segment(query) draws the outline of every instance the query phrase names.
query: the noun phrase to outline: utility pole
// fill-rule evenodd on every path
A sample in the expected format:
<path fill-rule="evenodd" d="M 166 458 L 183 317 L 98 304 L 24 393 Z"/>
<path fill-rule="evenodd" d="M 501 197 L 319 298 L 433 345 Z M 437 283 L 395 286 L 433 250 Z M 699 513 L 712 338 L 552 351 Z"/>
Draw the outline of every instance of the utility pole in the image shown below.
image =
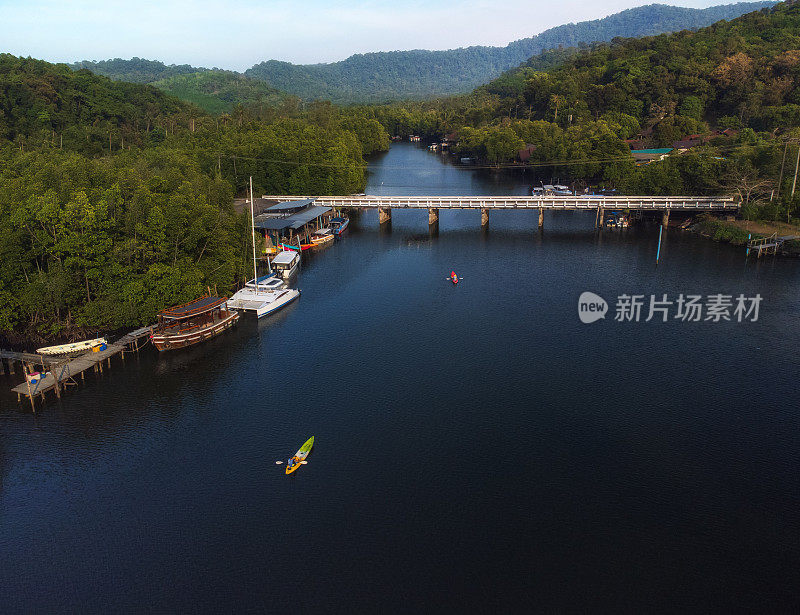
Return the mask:
<path fill-rule="evenodd" d="M 796 167 L 794 177 L 791 194 L 791 199 L 795 198 L 794 197 L 798 174 L 798 170 L 800 169 L 800 143 L 798 143 L 798 152 L 797 156 Z"/>
<path fill-rule="evenodd" d="M 788 140 L 785 145 L 785 148 L 779 178 L 777 190 L 777 194 L 776 198 L 780 197 L 782 179 L 784 172 L 785 165 L 788 149 Z"/>

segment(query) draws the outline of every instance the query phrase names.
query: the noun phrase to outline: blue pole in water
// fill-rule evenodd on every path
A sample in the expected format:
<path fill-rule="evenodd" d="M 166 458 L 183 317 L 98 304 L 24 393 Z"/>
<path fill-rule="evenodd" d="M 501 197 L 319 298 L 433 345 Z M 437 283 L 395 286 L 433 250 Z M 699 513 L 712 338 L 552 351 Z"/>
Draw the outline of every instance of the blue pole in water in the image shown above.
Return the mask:
<path fill-rule="evenodd" d="M 659 237 L 657 253 L 656 264 L 659 262 L 661 246 L 663 229 L 663 225 L 660 225 L 659 230 Z"/>
<path fill-rule="evenodd" d="M 752 235 L 753 234 L 748 234 L 748 245 L 746 253 L 746 256 L 749 256 L 750 250 L 750 243 Z"/>

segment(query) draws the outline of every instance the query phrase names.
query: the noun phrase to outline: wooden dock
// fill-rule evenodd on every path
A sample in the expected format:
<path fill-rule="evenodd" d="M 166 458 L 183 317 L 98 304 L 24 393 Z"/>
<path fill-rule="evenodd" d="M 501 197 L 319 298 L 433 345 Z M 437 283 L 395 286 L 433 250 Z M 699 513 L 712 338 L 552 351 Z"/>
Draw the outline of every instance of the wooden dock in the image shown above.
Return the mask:
<path fill-rule="evenodd" d="M 108 344 L 106 350 L 95 352 L 89 351 L 78 356 L 69 358 L 49 357 L 43 355 L 0 350 L 0 371 L 5 367 L 11 375 L 15 373 L 15 363 L 20 363 L 22 372 L 25 376 L 25 381 L 12 389 L 17 395 L 18 402 L 25 396 L 30 400 L 32 409 L 36 411 L 35 400 L 39 396 L 44 404 L 46 393 L 53 391 L 59 399 L 63 391 L 72 386 L 78 386 L 77 377 L 85 382 L 85 373 L 91 369 L 97 374 L 102 374 L 105 366 L 110 369 L 112 357 L 120 356 L 124 362 L 125 352 L 138 351 L 144 339 L 149 338 L 152 328 L 148 326 L 129 333 L 112 344 Z M 33 384 L 27 376 L 38 366 L 45 375 Z"/>
<path fill-rule="evenodd" d="M 783 236 L 779 237 L 776 232 L 771 235 L 772 236 L 752 239 L 748 243 L 747 256 L 754 252 L 759 259 L 762 255 L 776 254 L 785 242 L 800 239 L 800 236 Z"/>

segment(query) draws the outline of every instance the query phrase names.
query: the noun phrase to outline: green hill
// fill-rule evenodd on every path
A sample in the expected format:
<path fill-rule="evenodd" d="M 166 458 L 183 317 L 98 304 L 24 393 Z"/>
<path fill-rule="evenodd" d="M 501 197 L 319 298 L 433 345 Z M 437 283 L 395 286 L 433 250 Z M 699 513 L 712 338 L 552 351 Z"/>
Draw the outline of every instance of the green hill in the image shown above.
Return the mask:
<path fill-rule="evenodd" d="M 205 71 L 172 76 L 161 80 L 152 82 L 153 86 L 167 93 L 194 104 L 213 114 L 230 112 L 236 104 L 275 106 L 287 100 L 287 95 L 271 87 L 263 82 L 250 79 L 238 73 L 227 71 Z"/>
<path fill-rule="evenodd" d="M 627 10 L 603 19 L 559 26 L 532 37 L 513 42 L 505 47 L 473 47 L 443 51 L 427 51 L 421 50 L 384 52 L 355 55 L 343 61 L 329 64 L 299 65 L 272 60 L 259 64 L 244 72 L 249 77 L 265 81 L 275 88 L 309 99 L 328 99 L 338 103 L 375 102 L 404 99 L 420 99 L 467 92 L 544 50 L 600 41 L 609 41 L 617 37 L 638 37 L 706 26 L 723 19 L 730 19 L 774 4 L 774 2 L 753 2 L 712 7 L 705 9 L 694 9 L 654 4 Z"/>
<path fill-rule="evenodd" d="M 587 50 L 571 49 L 560 51 L 555 61 L 545 53 L 481 88 L 479 92 L 498 95 L 501 103 L 495 112 L 496 116 L 510 113 L 536 119 L 555 121 L 558 105 L 562 121 L 570 115 L 574 123 L 611 113 L 626 115 L 654 129 L 654 137 L 659 145 L 668 144 L 673 135 L 701 128 L 701 123 L 768 130 L 800 125 L 800 8 L 793 3 L 782 3 L 772 8 L 748 14 L 732 21 L 723 21 L 695 32 L 682 32 L 638 39 L 622 39 Z"/>
<path fill-rule="evenodd" d="M 85 70 L 74 71 L 64 64 L 54 64 L 29 58 L 22 58 L 7 54 L 0 54 L 0 137 L 12 140 L 19 138 L 54 138 L 55 134 L 83 150 L 102 149 L 109 139 L 109 133 L 114 133 L 116 140 L 127 138 L 129 144 L 142 138 L 142 134 L 167 117 L 196 115 L 201 112 L 192 106 L 147 85 L 113 81 Z"/>
<path fill-rule="evenodd" d="M 205 71 L 210 69 L 194 67 L 187 65 L 166 65 L 162 62 L 135 57 L 128 60 L 118 58 L 100 61 L 83 61 L 74 63 L 70 65 L 74 70 L 87 69 L 94 73 L 108 77 L 114 80 L 144 84 L 179 75 Z"/>

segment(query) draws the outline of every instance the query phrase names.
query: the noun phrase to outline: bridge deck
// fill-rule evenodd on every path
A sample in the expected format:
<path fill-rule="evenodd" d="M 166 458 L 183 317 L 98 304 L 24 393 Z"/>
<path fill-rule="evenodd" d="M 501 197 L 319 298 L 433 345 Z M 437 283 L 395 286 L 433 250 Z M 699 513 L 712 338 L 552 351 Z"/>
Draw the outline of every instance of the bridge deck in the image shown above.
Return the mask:
<path fill-rule="evenodd" d="M 694 197 L 688 196 L 666 197 L 641 196 L 619 197 L 586 196 L 564 197 L 504 196 L 326 196 L 313 197 L 280 195 L 262 197 L 269 200 L 286 201 L 313 198 L 316 204 L 334 207 L 437 209 L 541 209 L 564 210 L 626 209 L 660 211 L 665 210 L 706 211 L 718 210 L 737 211 L 741 204 L 730 197 Z"/>

